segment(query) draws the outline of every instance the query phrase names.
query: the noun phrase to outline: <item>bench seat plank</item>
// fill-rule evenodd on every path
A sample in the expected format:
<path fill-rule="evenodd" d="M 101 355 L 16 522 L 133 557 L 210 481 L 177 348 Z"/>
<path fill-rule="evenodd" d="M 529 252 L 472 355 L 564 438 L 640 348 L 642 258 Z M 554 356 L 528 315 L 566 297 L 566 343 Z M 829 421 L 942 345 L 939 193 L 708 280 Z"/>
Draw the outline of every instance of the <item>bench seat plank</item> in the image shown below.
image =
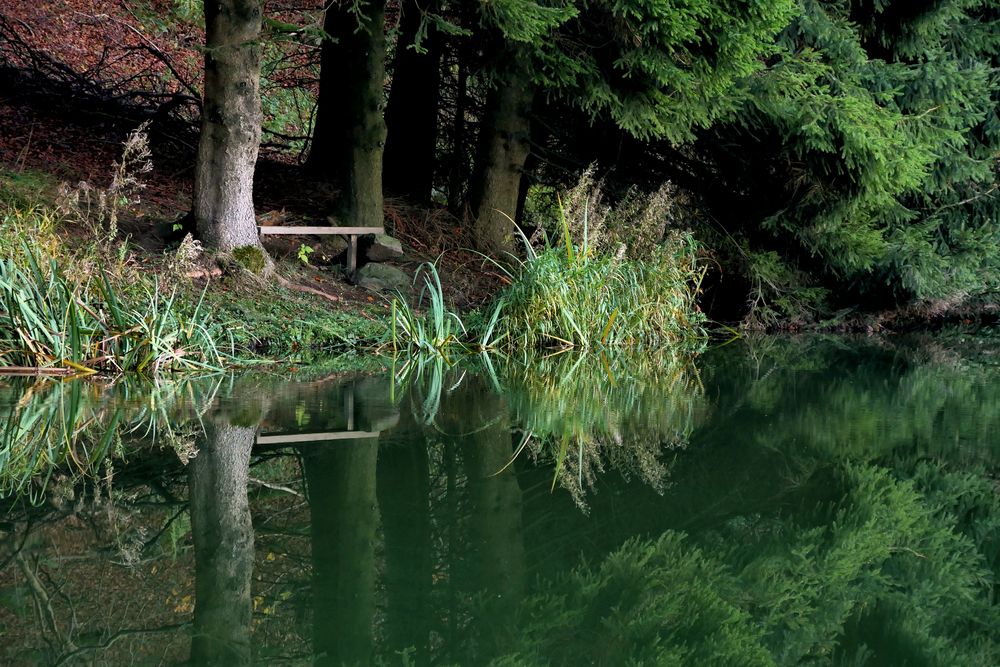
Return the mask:
<path fill-rule="evenodd" d="M 346 235 L 354 235 L 383 234 L 385 230 L 381 227 L 349 227 L 327 226 L 263 226 L 259 227 L 259 234 L 293 235 L 325 235 L 329 234 Z"/>

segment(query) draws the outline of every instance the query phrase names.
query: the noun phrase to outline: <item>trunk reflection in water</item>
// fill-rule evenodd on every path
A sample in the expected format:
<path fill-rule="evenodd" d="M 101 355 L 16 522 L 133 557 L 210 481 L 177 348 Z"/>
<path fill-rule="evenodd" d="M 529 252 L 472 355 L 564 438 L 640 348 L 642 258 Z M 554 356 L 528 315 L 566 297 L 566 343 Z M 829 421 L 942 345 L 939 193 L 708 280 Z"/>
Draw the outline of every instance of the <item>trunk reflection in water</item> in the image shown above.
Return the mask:
<path fill-rule="evenodd" d="M 428 664 L 428 642 L 431 629 L 431 614 L 432 558 L 430 504 L 430 468 L 427 439 L 422 437 L 411 412 L 402 412 L 399 428 L 380 437 L 377 466 L 377 495 L 384 537 L 386 606 L 386 648 L 392 651 L 413 650 L 415 665 Z"/>
<path fill-rule="evenodd" d="M 313 592 L 313 649 L 320 665 L 369 664 L 373 655 L 373 623 L 375 608 L 375 540 L 378 515 L 375 487 L 375 474 L 378 451 L 378 440 L 371 438 L 360 440 L 347 440 L 333 444 L 313 443 L 304 447 L 303 457 L 306 483 L 309 494 L 312 534 Z"/>
<path fill-rule="evenodd" d="M 468 406 L 464 412 L 451 411 L 441 430 L 457 444 L 466 471 L 469 500 L 468 520 L 470 545 L 467 557 L 470 561 L 471 591 L 482 591 L 483 603 L 473 622 L 474 635 L 482 644 L 481 660 L 499 653 L 513 636 L 516 611 L 525 591 L 525 551 L 521 510 L 522 498 L 514 467 L 508 465 L 514 453 L 506 402 L 479 378 L 466 378 L 461 389 L 449 398 L 456 405 Z"/>
<path fill-rule="evenodd" d="M 191 653 L 192 663 L 199 665 L 222 665 L 249 664 L 251 657 L 251 581 L 254 563 L 254 536 L 247 494 L 250 457 L 257 433 L 256 427 L 235 426 L 210 419 L 205 423 L 205 433 L 197 442 L 198 453 L 188 466 L 190 512 L 196 564 L 196 596 Z"/>

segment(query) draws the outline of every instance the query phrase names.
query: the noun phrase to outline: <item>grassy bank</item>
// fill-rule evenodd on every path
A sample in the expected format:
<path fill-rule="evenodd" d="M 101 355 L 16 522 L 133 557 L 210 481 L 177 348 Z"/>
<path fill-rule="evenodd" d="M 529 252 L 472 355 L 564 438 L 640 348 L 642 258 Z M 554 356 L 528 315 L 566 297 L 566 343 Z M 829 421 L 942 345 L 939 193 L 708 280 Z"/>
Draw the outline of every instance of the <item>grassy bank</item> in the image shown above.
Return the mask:
<path fill-rule="evenodd" d="M 687 231 L 666 227 L 672 202 L 668 189 L 651 195 L 634 195 L 611 208 L 589 175 L 549 208 L 556 215 L 538 221 L 534 238 L 522 237 L 521 253 L 492 261 L 506 276 L 507 285 L 480 310 L 460 314 L 451 309 L 435 265 L 426 263 L 416 282 L 424 288 L 418 300 L 398 299 L 390 310 L 388 301 L 363 292 L 352 294 L 353 302 L 329 295 L 327 300 L 261 279 L 234 259 L 212 255 L 189 236 L 166 252 L 141 249 L 121 233 L 122 220 L 150 218 L 148 211 L 137 211 L 139 182 L 128 173 L 143 173 L 141 152 L 129 143 L 107 189 L 78 186 L 70 190 L 41 173 L 0 171 L 0 366 L 59 367 L 81 372 L 157 372 L 218 369 L 243 362 L 268 360 L 305 362 L 322 355 L 372 351 L 391 342 L 397 348 L 426 352 L 532 351 L 554 348 L 700 349 L 705 339 L 705 318 L 696 304 L 704 271 L 697 245 Z M 298 268 L 278 263 L 278 272 L 293 274 Z M 152 226 L 136 235 L 156 234 Z"/>
<path fill-rule="evenodd" d="M 191 280 L 192 256 L 190 244 L 162 254 L 143 251 L 118 234 L 117 224 L 130 202 L 128 193 L 118 193 L 118 203 L 110 203 L 115 191 L 67 191 L 42 172 L 0 172 L 0 366 L 61 367 L 80 372 L 156 372 L 214 369 L 248 361 L 297 359 L 312 353 L 345 353 L 371 349 L 383 342 L 389 325 L 383 305 L 333 310 L 329 302 L 259 281 L 235 266 L 222 277 Z"/>

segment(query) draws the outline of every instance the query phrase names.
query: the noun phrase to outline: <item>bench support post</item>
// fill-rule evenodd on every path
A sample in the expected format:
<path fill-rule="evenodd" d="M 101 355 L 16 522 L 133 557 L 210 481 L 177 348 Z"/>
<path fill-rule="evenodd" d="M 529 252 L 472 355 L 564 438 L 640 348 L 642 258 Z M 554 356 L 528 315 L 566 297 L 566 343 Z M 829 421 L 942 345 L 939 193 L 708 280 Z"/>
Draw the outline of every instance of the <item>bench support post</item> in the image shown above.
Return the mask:
<path fill-rule="evenodd" d="M 357 235 L 345 235 L 348 244 L 346 262 L 346 274 L 349 278 L 353 278 L 356 271 L 357 263 Z"/>

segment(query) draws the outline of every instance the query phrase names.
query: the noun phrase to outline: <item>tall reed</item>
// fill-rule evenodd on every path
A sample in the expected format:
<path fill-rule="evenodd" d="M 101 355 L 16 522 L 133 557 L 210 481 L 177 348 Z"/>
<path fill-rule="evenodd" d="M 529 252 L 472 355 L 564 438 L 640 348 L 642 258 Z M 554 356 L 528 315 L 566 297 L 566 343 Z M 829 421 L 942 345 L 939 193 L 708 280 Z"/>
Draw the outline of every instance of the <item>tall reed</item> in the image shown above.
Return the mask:
<path fill-rule="evenodd" d="M 690 233 L 664 228 L 663 192 L 648 196 L 646 211 L 631 221 L 635 229 L 627 229 L 620 220 L 615 234 L 609 233 L 608 221 L 614 219 L 613 210 L 600 204 L 599 187 L 584 178 L 580 186 L 569 195 L 584 202 L 580 205 L 559 208 L 559 219 L 554 229 L 542 230 L 538 247 L 522 235 L 526 257 L 507 270 L 511 283 L 498 298 L 504 304 L 496 335 L 508 341 L 508 346 L 527 349 L 608 346 L 640 346 L 654 348 L 683 344 L 698 347 L 704 339 L 704 317 L 696 303 L 705 269 L 698 261 L 698 247 Z"/>

